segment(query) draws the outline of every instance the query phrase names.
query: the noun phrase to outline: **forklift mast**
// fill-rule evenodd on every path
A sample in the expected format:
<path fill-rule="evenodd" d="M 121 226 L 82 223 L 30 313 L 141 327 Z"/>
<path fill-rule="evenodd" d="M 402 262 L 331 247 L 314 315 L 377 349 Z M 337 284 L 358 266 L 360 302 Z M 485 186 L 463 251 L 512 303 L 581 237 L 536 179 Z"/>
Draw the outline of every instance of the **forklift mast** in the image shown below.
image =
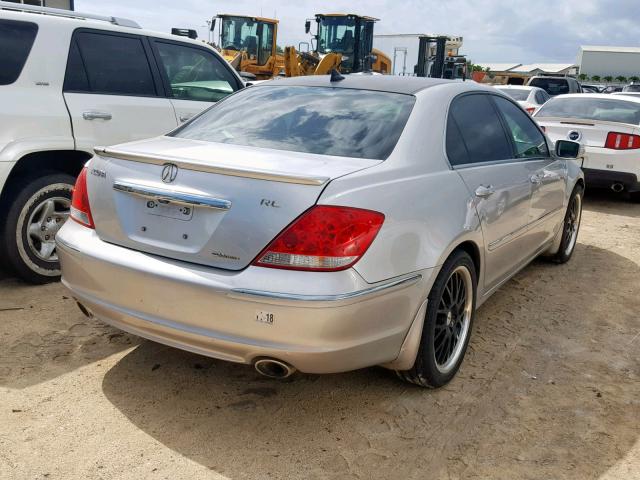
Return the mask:
<path fill-rule="evenodd" d="M 443 78 L 452 79 L 461 78 L 466 79 L 466 58 L 460 55 L 456 56 L 448 56 L 446 50 L 449 38 L 445 36 L 420 36 L 419 41 L 418 62 L 414 69 L 414 73 L 419 77 Z M 435 54 L 430 54 L 435 48 Z"/>

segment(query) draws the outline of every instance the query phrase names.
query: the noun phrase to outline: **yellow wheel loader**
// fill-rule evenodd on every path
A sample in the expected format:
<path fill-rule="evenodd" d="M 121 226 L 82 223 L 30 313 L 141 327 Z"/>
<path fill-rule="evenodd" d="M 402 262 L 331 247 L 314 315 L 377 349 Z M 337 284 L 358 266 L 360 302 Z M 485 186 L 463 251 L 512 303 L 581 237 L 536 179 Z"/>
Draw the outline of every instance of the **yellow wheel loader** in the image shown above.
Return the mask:
<path fill-rule="evenodd" d="M 269 79 L 280 74 L 284 67 L 284 56 L 277 53 L 277 38 L 278 20 L 266 18 L 224 14 L 220 14 L 212 20 L 211 30 L 215 32 L 216 19 L 220 19 L 219 39 L 216 46 L 223 56 L 238 72 L 252 75 L 259 80 Z"/>
<path fill-rule="evenodd" d="M 392 64 L 391 59 L 382 52 L 373 48 L 373 33 L 374 23 L 379 19 L 351 14 L 316 14 L 315 19 L 317 26 L 316 34 L 311 37 L 312 51 L 299 51 L 293 47 L 286 47 L 284 59 L 286 76 L 314 75 L 328 74 L 334 69 L 344 73 L 374 72 L 384 74 L 390 73 Z M 307 20 L 305 24 L 306 34 L 310 33 L 312 20 Z"/>

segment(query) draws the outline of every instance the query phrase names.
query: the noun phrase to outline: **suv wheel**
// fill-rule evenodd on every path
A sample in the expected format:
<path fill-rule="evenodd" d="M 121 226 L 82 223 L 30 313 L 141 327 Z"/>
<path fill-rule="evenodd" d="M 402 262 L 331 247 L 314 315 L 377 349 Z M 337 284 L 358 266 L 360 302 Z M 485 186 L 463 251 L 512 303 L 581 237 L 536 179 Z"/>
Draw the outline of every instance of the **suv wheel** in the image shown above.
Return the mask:
<path fill-rule="evenodd" d="M 57 280 L 61 273 L 56 249 L 55 236 L 69 216 L 72 189 L 75 182 L 74 178 L 67 174 L 51 174 L 28 180 L 21 188 L 13 191 L 13 201 L 9 204 L 7 219 L 0 240 L 1 247 L 6 253 L 6 263 L 21 278 L 29 282 L 39 284 Z"/>

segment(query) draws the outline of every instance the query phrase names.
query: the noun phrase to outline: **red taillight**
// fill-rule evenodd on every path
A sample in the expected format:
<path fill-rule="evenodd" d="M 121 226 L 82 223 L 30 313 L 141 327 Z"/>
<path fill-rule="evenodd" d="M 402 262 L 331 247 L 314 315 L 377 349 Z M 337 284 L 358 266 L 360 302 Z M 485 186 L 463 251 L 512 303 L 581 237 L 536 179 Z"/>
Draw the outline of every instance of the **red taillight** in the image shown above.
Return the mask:
<path fill-rule="evenodd" d="M 307 211 L 290 225 L 273 240 L 254 261 L 254 265 L 275 268 L 314 271 L 335 271 L 347 269 L 357 262 L 369 247 L 383 224 L 384 215 L 378 212 L 356 208 L 333 206 L 317 205 Z"/>
<path fill-rule="evenodd" d="M 524 109 L 531 115 L 535 112 L 536 108 L 534 107 L 531 107 Z"/>
<path fill-rule="evenodd" d="M 605 148 L 613 149 L 618 150 L 623 150 L 636 149 L 640 148 L 640 136 L 636 135 L 629 134 L 616 132 L 609 132 L 605 144 Z"/>
<path fill-rule="evenodd" d="M 84 167 L 77 178 L 75 186 L 73 190 L 72 199 L 70 210 L 70 217 L 77 222 L 89 228 L 95 228 L 93 221 L 88 197 L 86 177 L 88 168 Z"/>

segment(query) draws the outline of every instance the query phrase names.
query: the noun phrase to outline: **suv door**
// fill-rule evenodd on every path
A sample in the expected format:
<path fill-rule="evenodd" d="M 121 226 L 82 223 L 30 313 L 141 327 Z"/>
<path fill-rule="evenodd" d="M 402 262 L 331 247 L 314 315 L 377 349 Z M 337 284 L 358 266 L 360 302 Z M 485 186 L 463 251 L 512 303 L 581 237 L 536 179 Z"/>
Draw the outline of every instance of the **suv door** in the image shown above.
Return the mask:
<path fill-rule="evenodd" d="M 516 158 L 527 163 L 531 174 L 529 178 L 532 186 L 531 202 L 529 216 L 530 226 L 526 234 L 529 250 L 535 251 L 554 236 L 554 228 L 560 225 L 559 221 L 563 214 L 566 168 L 566 161 L 551 156 L 545 137 L 534 121 L 517 106 L 507 99 L 500 97 L 494 97 L 494 101 L 504 120 L 508 133 L 515 147 Z"/>
<path fill-rule="evenodd" d="M 531 194 L 530 176 L 535 170 L 531 165 L 516 158 L 509 138 L 492 100 L 493 94 L 473 93 L 456 97 L 450 106 L 447 123 L 446 144 L 447 155 L 452 166 L 462 178 L 471 193 L 480 220 L 485 242 L 485 255 L 484 282 L 487 290 L 498 285 L 513 272 L 516 267 L 528 259 L 529 253 L 523 234 L 529 222 L 529 213 Z"/>
<path fill-rule="evenodd" d="M 165 98 L 157 68 L 149 59 L 151 52 L 146 38 L 142 36 L 87 29 L 75 30 L 72 38 L 63 90 L 64 98 L 72 120 L 76 148 L 89 151 L 96 145 L 110 145 L 160 135 L 177 127 L 177 119 L 169 99 Z"/>
<path fill-rule="evenodd" d="M 164 39 L 151 38 L 151 42 L 168 97 L 170 97 L 179 122 L 182 123 L 243 86 L 227 64 L 207 48 Z"/>

